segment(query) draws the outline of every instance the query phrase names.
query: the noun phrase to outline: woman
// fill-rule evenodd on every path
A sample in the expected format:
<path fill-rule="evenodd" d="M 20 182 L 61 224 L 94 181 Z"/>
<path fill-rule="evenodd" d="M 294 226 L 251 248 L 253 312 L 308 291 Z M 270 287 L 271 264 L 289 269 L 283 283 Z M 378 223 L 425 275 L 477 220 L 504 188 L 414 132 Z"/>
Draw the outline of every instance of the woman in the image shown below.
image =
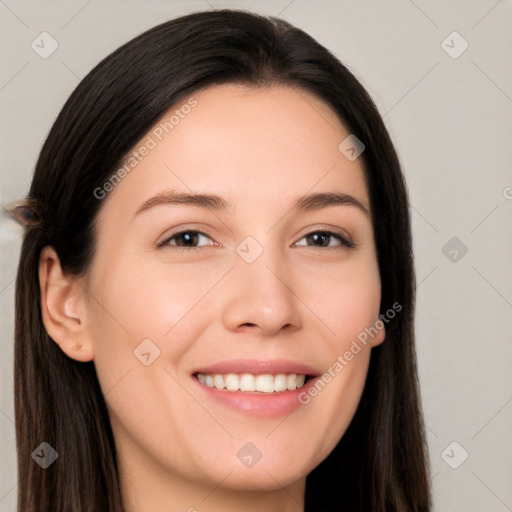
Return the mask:
<path fill-rule="evenodd" d="M 426 450 L 417 378 L 413 331 L 414 279 L 407 191 L 397 156 L 372 99 L 345 66 L 309 36 L 284 21 L 238 10 L 193 13 L 160 25 L 125 44 L 97 65 L 79 85 L 62 109 L 41 151 L 26 201 L 9 211 L 26 226 L 16 284 L 15 389 L 20 511 L 143 511 L 147 510 L 430 511 L 430 496 Z"/>

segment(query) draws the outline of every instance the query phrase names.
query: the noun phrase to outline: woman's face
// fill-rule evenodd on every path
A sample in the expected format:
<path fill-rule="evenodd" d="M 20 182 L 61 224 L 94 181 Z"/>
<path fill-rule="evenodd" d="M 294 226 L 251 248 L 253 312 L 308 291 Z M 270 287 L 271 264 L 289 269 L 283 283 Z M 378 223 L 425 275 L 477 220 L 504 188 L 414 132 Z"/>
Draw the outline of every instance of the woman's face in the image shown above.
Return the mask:
<path fill-rule="evenodd" d="M 170 110 L 140 142 L 114 190 L 104 200 L 97 223 L 97 248 L 90 271 L 83 279 L 87 309 L 86 325 L 99 381 L 107 403 L 117 447 L 121 474 L 132 490 L 179 484 L 185 489 L 217 487 L 211 501 L 228 489 L 276 490 L 287 486 L 301 494 L 305 476 L 327 456 L 343 435 L 356 410 L 366 378 L 371 348 L 384 340 L 384 329 L 362 344 L 359 336 L 378 321 L 381 288 L 368 198 L 361 158 L 347 158 L 347 132 L 331 109 L 312 94 L 282 86 L 257 90 L 231 84 L 207 88 Z"/>

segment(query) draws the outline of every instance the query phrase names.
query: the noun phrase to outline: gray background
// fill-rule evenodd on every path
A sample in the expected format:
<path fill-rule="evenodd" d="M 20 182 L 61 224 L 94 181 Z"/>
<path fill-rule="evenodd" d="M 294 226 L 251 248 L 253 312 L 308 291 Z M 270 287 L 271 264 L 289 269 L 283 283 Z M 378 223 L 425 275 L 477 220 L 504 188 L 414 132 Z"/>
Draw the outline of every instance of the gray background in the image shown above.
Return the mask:
<path fill-rule="evenodd" d="M 37 154 L 59 110 L 80 79 L 103 57 L 137 34 L 168 19 L 197 10 L 231 7 L 278 15 L 303 29 L 334 52 L 358 77 L 374 97 L 398 149 L 410 189 L 418 283 L 416 328 L 421 386 L 431 455 L 435 510 L 441 512 L 477 511 L 494 512 L 512 511 L 512 379 L 510 368 L 512 349 L 512 230 L 512 143 L 512 0 L 445 1 L 397 0 L 384 2 L 283 0 L 265 1 L 58 1 L 48 2 L 0 0 L 1 40 L 0 92 L 2 153 L 0 202 L 3 206 L 26 196 Z M 16 493 L 15 445 L 12 380 L 14 281 L 22 231 L 12 220 L 2 218 L 0 226 L 1 253 L 0 278 L 1 323 L 0 464 L 0 512 L 14 512 Z M 45 30 L 59 43 L 57 51 L 43 59 L 30 45 Z"/>

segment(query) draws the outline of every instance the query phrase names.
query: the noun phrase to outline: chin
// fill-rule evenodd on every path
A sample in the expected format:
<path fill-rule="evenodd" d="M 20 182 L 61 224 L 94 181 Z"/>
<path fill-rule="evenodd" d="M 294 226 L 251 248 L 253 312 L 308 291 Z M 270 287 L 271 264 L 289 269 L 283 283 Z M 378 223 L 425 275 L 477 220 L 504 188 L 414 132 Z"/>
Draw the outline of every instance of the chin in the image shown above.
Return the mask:
<path fill-rule="evenodd" d="M 239 491 L 250 492 L 270 492 L 279 491 L 286 487 L 291 486 L 306 477 L 308 473 L 297 471 L 288 471 L 284 472 L 277 467 L 259 468 L 254 467 L 248 469 L 244 468 L 242 469 L 238 468 L 230 474 L 230 476 L 226 479 L 224 487 Z"/>

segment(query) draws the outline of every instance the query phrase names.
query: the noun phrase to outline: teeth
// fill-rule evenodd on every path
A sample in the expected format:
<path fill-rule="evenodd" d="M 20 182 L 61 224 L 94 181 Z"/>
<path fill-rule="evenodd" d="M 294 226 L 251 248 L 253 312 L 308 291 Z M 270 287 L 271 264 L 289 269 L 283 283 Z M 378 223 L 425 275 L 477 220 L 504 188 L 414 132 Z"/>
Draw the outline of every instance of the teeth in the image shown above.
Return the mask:
<path fill-rule="evenodd" d="M 235 391 L 239 390 L 239 378 L 237 374 L 227 374 L 225 378 L 225 386 L 227 390 L 231 391 Z"/>
<path fill-rule="evenodd" d="M 262 392 L 271 393 L 275 391 L 274 378 L 272 375 L 257 375 L 256 378 L 256 390 Z"/>
<path fill-rule="evenodd" d="M 289 390 L 293 390 L 296 389 L 297 385 L 297 375 L 295 374 L 291 374 L 287 376 L 287 387 Z"/>
<path fill-rule="evenodd" d="M 279 392 L 288 390 L 287 389 L 287 379 L 286 375 L 282 374 L 279 374 L 275 376 L 274 381 L 275 392 Z"/>
<path fill-rule="evenodd" d="M 213 378 L 213 383 L 214 387 L 220 390 L 224 389 L 225 385 L 225 380 L 223 375 L 214 375 Z"/>
<path fill-rule="evenodd" d="M 243 374 L 240 378 L 240 383 L 239 388 L 241 391 L 245 391 L 250 392 L 256 391 L 256 380 L 253 374 Z"/>
<path fill-rule="evenodd" d="M 255 391 L 266 393 L 281 392 L 288 390 L 294 390 L 300 388 L 304 385 L 306 376 L 294 374 L 281 374 L 273 375 L 269 374 L 255 375 L 247 373 L 241 374 L 230 373 L 228 374 L 197 374 L 196 377 L 201 383 L 209 387 L 221 390 L 226 389 L 230 391 L 254 392 Z"/>

